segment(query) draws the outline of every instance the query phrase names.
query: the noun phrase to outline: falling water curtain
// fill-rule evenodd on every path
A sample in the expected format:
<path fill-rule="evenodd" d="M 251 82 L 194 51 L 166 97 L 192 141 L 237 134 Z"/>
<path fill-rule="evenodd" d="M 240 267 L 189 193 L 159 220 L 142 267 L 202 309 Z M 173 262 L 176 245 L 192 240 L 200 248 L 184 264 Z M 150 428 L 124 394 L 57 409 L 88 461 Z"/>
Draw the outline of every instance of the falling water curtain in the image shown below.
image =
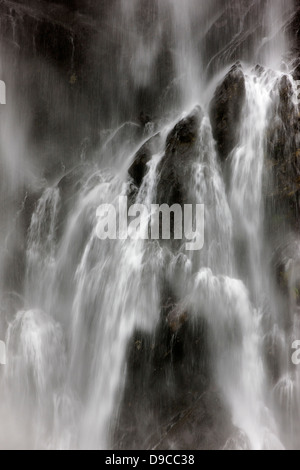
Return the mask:
<path fill-rule="evenodd" d="M 0 449 L 102 450 L 105 465 L 198 464 L 200 450 L 291 450 L 300 448 L 300 322 L 300 263 L 299 210 L 300 171 L 299 88 L 300 81 L 299 40 L 300 3 L 294 0 L 54 0 L 2 0 L 0 8 Z"/>

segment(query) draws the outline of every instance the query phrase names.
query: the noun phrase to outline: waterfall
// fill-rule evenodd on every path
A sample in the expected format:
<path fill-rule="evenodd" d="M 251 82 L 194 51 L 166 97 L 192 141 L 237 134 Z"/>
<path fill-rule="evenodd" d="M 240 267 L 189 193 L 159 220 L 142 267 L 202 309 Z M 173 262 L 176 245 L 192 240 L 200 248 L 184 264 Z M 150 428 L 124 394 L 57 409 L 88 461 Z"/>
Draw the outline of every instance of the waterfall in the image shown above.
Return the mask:
<path fill-rule="evenodd" d="M 241 240 L 242 249 L 245 250 L 245 269 L 250 271 L 246 274 L 249 285 L 253 287 L 254 292 L 257 296 L 260 291 L 264 289 L 263 268 L 261 261 L 262 257 L 262 228 L 263 213 L 262 194 L 262 188 L 265 151 L 265 136 L 268 124 L 268 113 L 271 102 L 270 94 L 274 86 L 276 78 L 270 79 L 266 71 L 261 77 L 252 76 L 246 77 L 246 101 L 243 119 L 240 131 L 240 140 L 231 157 L 230 206 L 233 214 L 236 237 Z"/>
<path fill-rule="evenodd" d="M 88 27 L 95 33 L 85 55 L 77 52 L 78 38 L 63 15 L 58 26 L 51 17 L 66 12 L 61 5 L 43 12 L 17 4 L 4 21 L 10 18 L 13 46 L 1 37 L 3 56 L 0 71 L 6 67 L 7 85 L 12 82 L 4 123 L 0 124 L 1 211 L 0 284 L 0 333 L 6 336 L 7 364 L 0 367 L 0 419 L 8 422 L 5 436 L 0 427 L 0 447 L 22 447 L 39 449 L 186 448 L 206 448 L 265 450 L 299 448 L 300 372 L 291 361 L 293 341 L 300 340 L 299 307 L 300 257 L 297 229 L 299 176 L 299 110 L 295 66 L 289 31 L 296 11 L 294 1 L 168 0 L 119 0 L 99 5 L 98 14 L 83 10 L 74 16 L 74 21 L 84 21 L 79 37 L 83 42 Z M 200 250 L 186 251 L 187 235 L 181 240 L 150 239 L 152 207 L 164 204 L 183 209 L 187 204 L 204 205 L 204 247 Z M 117 226 L 115 239 L 99 239 L 99 206 L 110 205 L 118 221 L 133 203 L 147 210 L 140 223 L 141 239 L 122 236 L 121 227 Z M 55 56 L 62 69 L 56 70 L 50 59 L 54 49 L 40 51 L 38 25 L 26 33 L 26 13 L 34 21 L 53 22 L 55 31 L 67 43 L 65 55 Z M 16 69 L 15 48 L 24 32 L 30 36 L 20 67 L 25 70 L 26 92 L 21 97 Z M 35 93 L 28 85 L 36 63 L 42 66 Z M 195 439 L 205 433 L 207 418 L 212 424 L 207 438 Z M 185 419 L 195 431 L 184 434 Z M 123 210 L 120 201 L 129 201 Z"/>

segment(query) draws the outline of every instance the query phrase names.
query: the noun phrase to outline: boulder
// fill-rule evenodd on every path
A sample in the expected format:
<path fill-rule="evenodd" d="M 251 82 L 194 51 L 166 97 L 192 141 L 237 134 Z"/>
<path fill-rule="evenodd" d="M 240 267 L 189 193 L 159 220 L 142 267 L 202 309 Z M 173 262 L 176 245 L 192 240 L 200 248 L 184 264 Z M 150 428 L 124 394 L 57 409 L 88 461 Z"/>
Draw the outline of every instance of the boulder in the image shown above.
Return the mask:
<path fill-rule="evenodd" d="M 234 148 L 237 143 L 238 135 L 238 130 L 242 111 L 245 101 L 246 94 L 245 79 L 241 64 L 238 61 L 231 69 L 217 89 L 211 102 L 210 107 L 210 116 L 213 134 L 216 141 L 219 154 L 222 161 L 226 160 L 229 154 Z"/>
<path fill-rule="evenodd" d="M 300 176 L 299 161 L 300 157 L 299 140 L 300 133 L 299 118 L 299 110 L 293 102 L 293 89 L 292 84 L 288 76 L 284 75 L 277 82 L 274 90 L 272 94 L 274 104 L 271 112 L 269 129 L 267 130 L 266 175 L 267 185 L 265 189 L 267 197 L 267 206 L 272 215 L 276 214 L 276 220 L 281 215 L 280 226 L 283 222 L 293 228 L 297 228 L 300 224 L 298 219 L 300 196 Z M 274 231 L 274 227 L 270 228 Z"/>
<path fill-rule="evenodd" d="M 157 203 L 161 204 L 165 203 L 170 205 L 177 204 L 192 203 L 189 200 L 189 191 L 185 184 L 189 179 L 189 174 L 192 170 L 192 165 L 198 157 L 198 148 L 200 124 L 204 116 L 201 109 L 198 105 L 188 116 L 178 122 L 168 136 L 166 142 L 166 150 L 159 167 L 159 178 L 157 190 Z"/>
<path fill-rule="evenodd" d="M 148 171 L 148 164 L 153 156 L 159 149 L 161 141 L 161 137 L 159 133 L 158 133 L 145 142 L 135 155 L 132 163 L 128 171 L 128 172 L 134 183 L 138 188 L 140 187 L 144 178 Z"/>

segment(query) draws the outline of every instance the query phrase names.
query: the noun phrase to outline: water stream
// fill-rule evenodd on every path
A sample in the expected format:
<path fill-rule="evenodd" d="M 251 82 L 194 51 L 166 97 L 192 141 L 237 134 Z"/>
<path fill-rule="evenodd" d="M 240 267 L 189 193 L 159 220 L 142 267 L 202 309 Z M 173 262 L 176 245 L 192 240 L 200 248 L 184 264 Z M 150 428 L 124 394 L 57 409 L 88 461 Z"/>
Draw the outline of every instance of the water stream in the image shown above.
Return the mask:
<path fill-rule="evenodd" d="M 290 361 L 292 340 L 299 339 L 298 303 L 294 302 L 286 322 L 281 319 L 284 302 L 276 287 L 274 273 L 270 272 L 270 246 L 266 230 L 265 186 L 274 184 L 266 173 L 270 124 L 282 119 L 279 103 L 283 76 L 290 85 L 290 112 L 298 115 L 297 92 L 288 56 L 290 45 L 286 27 L 293 14 L 294 2 L 279 0 L 242 2 L 191 0 L 119 0 L 111 6 L 106 25 L 111 36 L 102 48 L 117 50 L 118 61 L 98 74 L 115 83 L 118 94 L 114 97 L 111 83 L 111 128 L 100 128 L 100 139 L 91 159 L 84 157 L 51 181 L 41 178 L 41 172 L 27 155 L 33 153 L 28 127 L 16 117 L 17 97 L 12 97 L 7 106 L 8 119 L 0 127 L 1 198 L 6 201 L 6 213 L 1 213 L 0 274 L 5 279 L 5 253 L 19 245 L 24 253 L 24 286 L 8 314 L 5 299 L 9 293 L 3 280 L 0 332 L 6 335 L 7 364 L 0 378 L 0 420 L 8 423 L 6 431 L 0 430 L 0 446 L 57 449 L 104 449 L 116 446 L 115 435 L 121 420 L 125 392 L 128 388 L 129 351 L 136 332 L 154 342 L 162 321 L 162 308 L 165 284 L 175 294 L 177 309 L 187 313 L 188 321 L 196 331 L 200 320 L 205 323 L 208 347 L 206 360 L 211 389 L 216 389 L 224 408 L 228 412 L 232 428 L 222 448 L 279 449 L 300 446 L 300 432 L 298 428 L 300 380 Z M 187 202 L 205 205 L 205 241 L 202 251 L 186 252 L 184 243 L 161 242 L 156 240 L 99 240 L 97 233 L 97 209 L 100 204 L 112 204 L 119 211 L 119 198 L 133 194 L 135 202 L 150 208 L 151 204 L 169 202 L 163 164 L 169 158 L 168 141 L 176 123 L 189 118 L 191 112 L 199 113 L 195 134 L 183 165 L 177 169 Z M 225 161 L 220 158 L 213 132 L 209 108 L 214 93 L 236 60 L 240 60 L 245 89 L 241 115 L 235 129 L 235 141 Z M 12 222 L 19 212 L 15 194 L 22 194 L 29 181 L 38 195 L 23 242 L 17 239 L 11 248 L 8 241 L 19 228 Z M 140 186 L 135 185 L 127 172 L 138 149 L 158 132 L 159 136 Z M 272 379 L 265 351 L 267 338 L 279 351 L 277 361 L 280 365 L 278 377 Z M 293 296 L 298 280 L 298 264 L 287 255 L 284 268 L 289 275 L 289 295 Z M 142 100 L 152 108 L 142 132 L 136 120 Z M 119 121 L 118 106 L 128 110 L 128 122 Z M 143 421 L 153 410 L 144 410 L 139 419 Z M 292 129 L 285 127 L 284 139 L 289 140 Z M 180 150 L 174 149 L 174 158 L 180 159 Z M 172 378 L 166 384 L 172 389 Z"/>

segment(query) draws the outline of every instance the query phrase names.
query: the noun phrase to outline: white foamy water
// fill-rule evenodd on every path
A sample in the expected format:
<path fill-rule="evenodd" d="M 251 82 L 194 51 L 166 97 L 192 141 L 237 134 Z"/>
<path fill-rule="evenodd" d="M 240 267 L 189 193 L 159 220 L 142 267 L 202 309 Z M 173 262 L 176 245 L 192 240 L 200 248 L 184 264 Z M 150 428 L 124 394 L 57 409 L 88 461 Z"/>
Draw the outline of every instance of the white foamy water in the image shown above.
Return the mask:
<path fill-rule="evenodd" d="M 231 12 L 229 2 L 215 2 L 167 0 L 142 7 L 138 1 L 119 0 L 119 8 L 111 19 L 112 43 L 120 41 L 118 75 L 111 79 L 118 81 L 125 102 L 131 100 L 130 90 L 147 90 L 166 66 L 166 56 L 159 56 L 167 44 L 172 80 L 161 91 L 160 113 L 134 141 L 136 150 L 158 130 L 161 142 L 147 164 L 147 172 L 140 187 L 135 189 L 135 202 L 149 208 L 156 203 L 168 136 L 176 124 L 198 104 L 204 109 L 196 135 L 191 144 L 192 161 L 184 161 L 181 184 L 191 203 L 205 204 L 205 241 L 203 251 L 187 253 L 182 245 L 148 240 L 99 240 L 97 233 L 97 209 L 100 204 L 113 204 L 117 212 L 119 197 L 130 195 L 133 183 L 126 173 L 136 152 L 122 152 L 122 142 L 117 135 L 127 127 L 119 124 L 101 147 L 93 165 L 83 164 L 82 170 L 73 170 L 57 184 L 47 187 L 35 205 L 26 237 L 25 278 L 23 309 L 16 308 L 6 327 L 7 362 L 4 377 L 0 377 L 0 419 L 8 420 L 7 434 L 0 433 L 0 447 L 17 447 L 60 449 L 106 449 L 114 446 L 114 434 L 119 422 L 128 371 L 128 352 L 136 332 L 141 332 L 153 340 L 161 320 L 163 289 L 166 282 L 175 293 L 182 311 L 189 313 L 188 322 L 197 324 L 200 318 L 207 326 L 210 380 L 230 418 L 234 432 L 223 446 L 227 449 L 283 449 L 282 437 L 288 428 L 290 435 L 298 431 L 292 416 L 299 407 L 300 374 L 290 369 L 288 358 L 290 337 L 279 325 L 269 273 L 264 226 L 265 219 L 263 189 L 268 130 L 273 108 L 278 119 L 279 80 L 283 74 L 281 63 L 290 46 L 284 28 L 291 16 L 293 1 L 252 2 L 246 9 L 236 1 Z M 221 80 L 236 59 L 242 59 L 246 91 L 236 145 L 224 164 L 220 161 L 213 138 L 207 103 L 211 93 L 211 82 Z M 8 185 L 18 189 L 24 183 L 14 179 L 15 166 L 20 162 L 19 150 L 26 145 L 22 134 L 18 142 L 0 125 L 0 161 Z M 281 344 L 281 374 L 275 387 L 270 378 L 263 349 L 263 342 L 268 334 L 274 345 Z M 226 24 L 223 47 L 213 45 L 213 36 Z M 7 239 L 11 229 L 9 218 L 0 216 L 1 230 Z M 291 296 L 298 281 L 298 266 L 294 267 L 288 288 Z M 300 330 L 294 305 L 291 336 L 297 337 Z M 111 157 L 108 147 L 115 140 L 121 150 Z M 266 298 L 270 305 L 268 332 L 265 326 Z M 266 68 L 259 73 L 253 69 L 259 59 Z M 292 76 L 288 76 L 296 96 L 296 89 Z M 145 30 L 141 26 L 141 16 L 146 21 Z M 232 38 L 230 30 L 233 25 L 237 28 Z M 257 12 L 261 23 L 261 29 L 257 28 Z"/>

